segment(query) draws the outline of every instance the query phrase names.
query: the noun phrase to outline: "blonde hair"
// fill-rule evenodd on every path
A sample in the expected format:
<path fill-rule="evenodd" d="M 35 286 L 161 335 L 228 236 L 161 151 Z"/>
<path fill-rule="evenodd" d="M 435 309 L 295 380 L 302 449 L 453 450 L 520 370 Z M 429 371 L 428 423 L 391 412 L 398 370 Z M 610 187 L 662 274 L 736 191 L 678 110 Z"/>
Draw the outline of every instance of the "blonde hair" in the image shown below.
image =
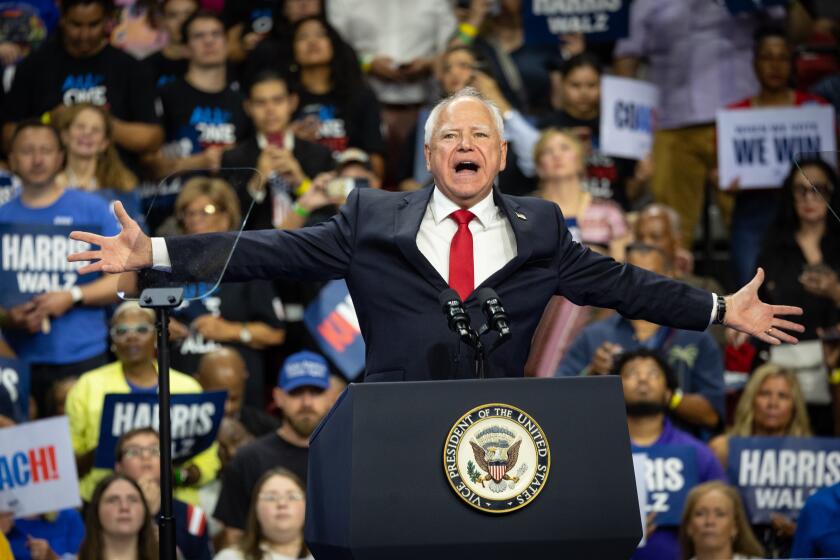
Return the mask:
<path fill-rule="evenodd" d="M 541 134 L 533 148 L 533 159 L 536 167 L 539 167 L 539 159 L 546 148 L 549 141 L 557 136 L 561 136 L 568 140 L 572 145 L 573 149 L 577 152 L 581 168 L 579 173 L 584 174 L 586 167 L 586 156 L 584 146 L 570 129 L 560 129 L 551 127 L 544 130 Z"/>
<path fill-rule="evenodd" d="M 241 221 L 241 212 L 240 205 L 237 195 L 228 182 L 222 179 L 202 176 L 190 179 L 185 183 L 175 202 L 175 216 L 180 216 L 191 203 L 201 196 L 207 196 L 221 211 L 225 211 L 231 219 L 230 229 L 237 229 Z"/>
<path fill-rule="evenodd" d="M 141 307 L 137 301 L 129 300 L 122 303 L 115 309 L 111 318 L 111 324 L 113 325 L 117 323 L 118 317 L 127 312 L 132 311 L 139 311 L 146 315 L 151 324 L 155 324 L 155 313 L 152 309 Z"/>
<path fill-rule="evenodd" d="M 111 119 L 105 110 L 98 106 L 88 103 L 80 103 L 69 107 L 62 113 L 58 123 L 59 130 L 63 133 L 68 131 L 78 116 L 85 110 L 92 110 L 103 119 L 105 136 L 108 141 L 108 146 L 99 156 L 97 162 L 95 176 L 99 188 L 111 188 L 117 191 L 124 192 L 132 191 L 138 184 L 137 176 L 127 168 L 122 161 L 116 149 L 113 139 L 113 127 Z"/>
<path fill-rule="evenodd" d="M 795 372 L 773 363 L 767 363 L 754 370 L 737 404 L 734 423 L 728 434 L 735 437 L 748 437 L 755 434 L 754 417 L 754 405 L 757 394 L 763 383 L 770 377 L 781 377 L 786 380 L 790 388 L 794 405 L 793 414 L 790 423 L 786 428 L 785 435 L 802 437 L 812 435 L 805 400 L 796 376 Z"/>
<path fill-rule="evenodd" d="M 705 495 L 713 491 L 718 491 L 725 495 L 732 502 L 735 525 L 737 533 L 732 543 L 732 553 L 760 557 L 764 557 L 764 550 L 750 527 L 740 496 L 735 488 L 720 481 L 710 481 L 696 486 L 690 491 L 686 499 L 679 529 L 679 540 L 682 560 L 688 560 L 696 555 L 694 543 L 688 532 L 688 527 L 698 501 Z"/>

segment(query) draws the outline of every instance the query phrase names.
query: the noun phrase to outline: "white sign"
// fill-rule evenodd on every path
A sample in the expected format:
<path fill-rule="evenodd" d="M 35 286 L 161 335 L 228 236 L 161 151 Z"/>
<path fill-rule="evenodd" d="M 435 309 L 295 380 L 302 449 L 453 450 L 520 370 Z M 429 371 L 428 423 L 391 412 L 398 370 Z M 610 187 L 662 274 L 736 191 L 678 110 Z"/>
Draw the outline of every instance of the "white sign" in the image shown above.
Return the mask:
<path fill-rule="evenodd" d="M 657 109 L 659 101 L 659 91 L 657 87 L 645 81 L 609 76 L 602 76 L 601 84 L 600 150 L 607 155 L 641 160 L 651 152 L 656 121 Z"/>
<path fill-rule="evenodd" d="M 21 424 L 0 430 L 0 511 L 13 512 L 16 518 L 81 506 L 75 459 L 71 444 L 68 418 L 63 416 Z"/>
<path fill-rule="evenodd" d="M 727 190 L 737 179 L 739 188 L 779 188 L 789 172 L 793 161 L 805 155 L 822 152 L 821 156 L 832 165 L 836 164 L 835 118 L 833 106 L 808 105 L 798 107 L 782 108 L 721 110 L 717 112 L 717 151 L 720 189 Z"/>
<path fill-rule="evenodd" d="M 639 508 L 642 531 L 642 537 L 637 546 L 640 548 L 646 546 L 646 539 L 647 519 L 646 509 L 648 500 L 645 482 L 647 475 L 647 468 L 646 455 L 643 453 L 634 453 L 632 456 Z"/>

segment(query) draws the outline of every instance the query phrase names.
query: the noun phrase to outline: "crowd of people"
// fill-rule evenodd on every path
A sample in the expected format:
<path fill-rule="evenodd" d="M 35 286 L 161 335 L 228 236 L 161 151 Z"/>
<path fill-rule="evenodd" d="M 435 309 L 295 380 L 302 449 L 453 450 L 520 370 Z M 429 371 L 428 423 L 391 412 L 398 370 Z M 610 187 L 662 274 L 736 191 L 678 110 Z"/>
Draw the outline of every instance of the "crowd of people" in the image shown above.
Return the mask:
<path fill-rule="evenodd" d="M 64 0 L 0 4 L 1 83 L 0 228 L 70 227 L 113 236 L 120 229 L 112 207 L 116 200 L 153 236 L 312 226 L 333 218 L 354 188 L 414 191 L 434 184 L 426 164 L 426 118 L 437 101 L 470 86 L 501 109 L 509 151 L 496 188 L 507 194 L 537 196 L 558 206 L 575 241 L 614 259 L 718 293 L 753 280 L 758 266 L 764 270 L 762 301 L 803 307 L 801 344 L 772 346 L 719 325 L 700 332 L 671 328 L 554 297 L 541 318 L 524 374 L 545 377 L 617 375 L 622 379 L 632 452 L 643 454 L 676 447 L 687 448 L 697 472 L 676 524 L 661 522 L 661 510 L 646 510 L 645 538 L 634 559 L 840 557 L 840 475 L 808 498 L 801 510 L 779 509 L 767 522 L 754 522 L 732 469 L 732 446 L 743 438 L 775 438 L 783 447 L 806 438 L 840 438 L 840 218 L 840 186 L 835 163 L 816 153 L 802 155 L 780 183 L 742 190 L 738 181 L 718 189 L 715 112 L 724 109 L 840 105 L 840 20 L 823 17 L 812 1 L 796 0 L 735 15 L 722 2 L 633 0 L 627 37 L 593 44 L 584 34 L 560 35 L 553 44 L 531 44 L 522 19 L 523 0 L 132 0 Z M 170 322 L 171 388 L 176 395 L 225 391 L 224 413 L 215 443 L 173 466 L 177 549 L 184 559 L 312 558 L 303 539 L 309 437 L 348 383 L 364 378 L 326 356 L 303 317 L 326 284 L 281 278 L 218 285 L 175 308 Z M 125 298 L 124 280 L 104 273 L 91 280 L 41 286 L 12 298 L 15 285 L 0 286 L 0 353 L 29 372 L 28 395 L 0 381 L 0 429 L 55 415 L 68 417 L 83 507 L 18 518 L 0 511 L 0 558 L 156 558 L 161 493 L 159 432 L 147 425 L 120 435 L 113 464 L 105 469 L 96 456 L 106 395 L 158 393 L 155 313 Z M 647 80 L 658 86 L 661 98 L 651 153 L 637 160 L 605 154 L 601 140 L 601 82 L 607 74 Z M 725 250 L 724 267 L 700 249 L 705 241 Z M 67 244 L 68 252 L 34 260 L 59 262 L 78 247 Z"/>

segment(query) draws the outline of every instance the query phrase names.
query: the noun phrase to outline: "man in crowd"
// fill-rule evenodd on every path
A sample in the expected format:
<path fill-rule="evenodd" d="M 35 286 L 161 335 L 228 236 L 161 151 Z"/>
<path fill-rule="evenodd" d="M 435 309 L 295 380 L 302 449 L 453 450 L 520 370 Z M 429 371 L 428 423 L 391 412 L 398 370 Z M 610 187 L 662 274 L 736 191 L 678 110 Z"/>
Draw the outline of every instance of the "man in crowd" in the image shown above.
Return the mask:
<path fill-rule="evenodd" d="M 224 167 L 248 167 L 258 169 L 245 188 L 237 188 L 242 208 L 248 208 L 255 201 L 247 225 L 248 229 L 262 229 L 280 226 L 291 209 L 291 201 L 311 187 L 311 178 L 334 167 L 332 155 L 328 148 L 296 137 L 289 126 L 293 114 L 297 106 L 297 97 L 290 89 L 287 80 L 276 72 L 266 71 L 255 76 L 248 88 L 248 96 L 244 106 L 254 125 L 255 133 L 224 154 L 221 161 Z"/>
<path fill-rule="evenodd" d="M 615 355 L 644 347 L 662 354 L 676 373 L 677 383 L 669 406 L 679 420 L 692 428 L 715 429 L 723 418 L 724 394 L 723 363 L 720 351 L 709 333 L 670 328 L 639 319 L 628 319 L 618 314 L 614 315 L 586 327 L 571 345 L 558 370 L 558 376 L 591 375 L 603 375 L 613 372 Z M 672 262 L 663 252 L 649 245 L 631 244 L 627 249 L 627 263 L 667 276 L 672 274 Z"/>
<path fill-rule="evenodd" d="M 620 375 L 626 404 L 628 426 L 633 452 L 655 451 L 658 446 L 680 446 L 689 448 L 696 462 L 697 484 L 716 479 L 725 480 L 723 469 L 708 447 L 688 434 L 674 427 L 667 415 L 669 404 L 678 387 L 675 374 L 656 352 L 644 348 L 620 355 L 612 373 Z M 637 550 L 633 557 L 635 560 L 677 558 L 679 553 L 676 527 L 657 527 L 654 513 L 649 511 L 647 541 L 645 546 Z M 650 493 L 655 488 L 647 488 Z"/>
<path fill-rule="evenodd" d="M 153 79 L 144 66 L 130 55 L 108 45 L 108 27 L 113 6 L 111 0 L 63 0 L 61 4 L 60 33 L 24 60 L 18 67 L 10 90 L 4 101 L 4 138 L 8 141 L 14 129 L 14 124 L 25 119 L 47 115 L 55 122 L 64 107 L 83 102 L 107 107 L 111 117 L 114 141 L 124 154 L 137 154 L 156 149 L 163 140 L 163 132 L 154 111 L 155 92 Z"/>
<path fill-rule="evenodd" d="M 261 476 L 271 468 L 281 466 L 289 469 L 302 479 L 306 479 L 307 469 L 309 437 L 333 404 L 336 395 L 329 390 L 330 384 L 328 365 L 322 356 L 304 350 L 292 355 L 285 361 L 279 375 L 278 387 L 274 389 L 274 402 L 283 413 L 283 420 L 280 428 L 239 449 L 223 473 L 221 493 L 213 516 L 224 524 L 225 540 L 228 544 L 238 542 L 243 535 L 253 488 Z"/>
<path fill-rule="evenodd" d="M 245 387 L 248 371 L 242 357 L 235 349 L 228 347 L 222 347 L 204 354 L 199 362 L 197 378 L 204 391 L 227 391 L 227 397 L 225 404 L 225 417 L 238 420 L 251 436 L 262 436 L 277 429 L 279 425 L 279 420 L 256 407 L 245 405 L 244 400 Z"/>
<path fill-rule="evenodd" d="M 50 289 L 39 286 L 30 293 L 19 293 L 19 299 L 30 298 L 24 302 L 16 301 L 6 310 L 0 310 L 0 321 L 4 336 L 19 358 L 30 365 L 31 391 L 40 410 L 44 410 L 47 391 L 54 381 L 69 376 L 78 376 L 107 362 L 107 328 L 104 307 L 116 301 L 117 277 L 106 275 L 91 282 L 66 285 Z M 0 207 L 0 224 L 59 226 L 93 225 L 106 234 L 118 233 L 118 226 L 104 199 L 93 194 L 61 187 L 55 179 L 63 164 L 63 151 L 56 129 L 36 121 L 25 121 L 18 126 L 12 138 L 9 159 L 12 170 L 21 178 L 22 190 L 16 197 Z M 30 268 L 36 268 L 63 256 L 42 254 Z M 26 260 L 22 248 L 17 252 L 4 254 L 4 260 L 15 261 Z M 4 297 L 10 297 L 15 287 L 3 286 Z M 44 269 L 40 275 L 51 275 L 50 269 Z M 75 277 L 72 271 L 63 277 Z M 28 289 L 21 285 L 21 291 Z"/>
<path fill-rule="evenodd" d="M 115 471 L 133 479 L 140 486 L 152 516 L 157 517 L 161 506 L 161 479 L 160 444 L 159 434 L 152 428 L 138 428 L 125 433 L 119 439 L 117 443 Z M 200 507 L 173 499 L 173 516 L 175 520 L 175 538 L 179 556 L 187 560 L 207 560 L 211 558 L 207 528 L 207 519 Z"/>

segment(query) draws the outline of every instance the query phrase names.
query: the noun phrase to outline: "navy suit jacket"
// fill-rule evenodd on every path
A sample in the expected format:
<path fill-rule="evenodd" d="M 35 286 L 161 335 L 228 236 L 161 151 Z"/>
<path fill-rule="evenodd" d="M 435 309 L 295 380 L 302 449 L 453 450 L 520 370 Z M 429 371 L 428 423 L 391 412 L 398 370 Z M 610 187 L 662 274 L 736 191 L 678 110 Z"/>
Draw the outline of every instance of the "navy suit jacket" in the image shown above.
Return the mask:
<path fill-rule="evenodd" d="M 366 345 L 366 381 L 430 380 L 473 377 L 473 354 L 450 330 L 437 298 L 448 285 L 416 247 L 416 235 L 433 191 L 431 187 L 408 194 L 368 189 L 355 189 L 338 215 L 323 224 L 293 231 L 267 230 L 242 232 L 224 275 L 224 281 L 245 281 L 257 278 L 269 279 L 282 276 L 313 280 L 346 279 Z M 490 356 L 488 377 L 522 377 L 532 338 L 548 300 L 557 293 L 576 303 L 616 309 L 627 318 L 639 318 L 682 329 L 704 330 L 711 316 L 713 298 L 709 293 L 598 254 L 573 241 L 557 205 L 540 199 L 505 195 L 494 190 L 494 200 L 510 222 L 516 238 L 517 256 L 481 284 L 496 290 L 510 317 L 512 339 Z M 172 265 L 172 277 L 177 280 L 211 279 L 220 273 L 236 237 L 235 232 L 167 238 L 166 243 Z M 464 303 L 475 328 L 485 322 L 474 293 Z"/>

